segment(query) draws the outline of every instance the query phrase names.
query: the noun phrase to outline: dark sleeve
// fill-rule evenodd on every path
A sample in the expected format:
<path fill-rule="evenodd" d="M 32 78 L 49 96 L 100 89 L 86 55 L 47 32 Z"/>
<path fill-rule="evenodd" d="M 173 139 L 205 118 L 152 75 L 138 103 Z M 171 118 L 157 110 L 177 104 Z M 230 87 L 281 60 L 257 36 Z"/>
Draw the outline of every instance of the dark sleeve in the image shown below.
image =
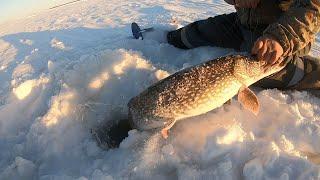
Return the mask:
<path fill-rule="evenodd" d="M 225 2 L 231 5 L 234 5 L 235 4 L 235 0 L 224 0 Z"/>
<path fill-rule="evenodd" d="M 278 20 L 278 21 L 268 26 L 268 28 L 264 31 L 264 35 L 268 35 L 273 37 L 277 39 L 282 46 L 284 50 L 284 56 L 289 56 L 294 54 L 308 45 L 308 44 L 313 42 L 318 31 L 320 26 L 320 0 L 293 0 L 293 2 L 288 9 Z"/>

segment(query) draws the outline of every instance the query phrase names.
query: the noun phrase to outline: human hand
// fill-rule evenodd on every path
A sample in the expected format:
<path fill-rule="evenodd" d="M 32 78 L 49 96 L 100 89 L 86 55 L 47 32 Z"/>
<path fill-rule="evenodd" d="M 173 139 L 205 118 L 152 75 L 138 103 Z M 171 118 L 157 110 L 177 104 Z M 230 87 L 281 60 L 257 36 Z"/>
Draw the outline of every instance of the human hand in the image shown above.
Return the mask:
<path fill-rule="evenodd" d="M 283 60 L 282 56 L 284 52 L 283 53 L 283 49 L 279 42 L 273 38 L 266 36 L 262 36 L 255 42 L 251 53 L 255 55 L 257 55 L 257 57 L 260 61 L 264 62 L 263 64 L 263 68 L 266 70 L 271 67 L 277 65 L 279 65 Z"/>
<path fill-rule="evenodd" d="M 234 0 L 235 4 L 236 7 L 243 8 L 256 8 L 260 1 L 261 0 Z"/>

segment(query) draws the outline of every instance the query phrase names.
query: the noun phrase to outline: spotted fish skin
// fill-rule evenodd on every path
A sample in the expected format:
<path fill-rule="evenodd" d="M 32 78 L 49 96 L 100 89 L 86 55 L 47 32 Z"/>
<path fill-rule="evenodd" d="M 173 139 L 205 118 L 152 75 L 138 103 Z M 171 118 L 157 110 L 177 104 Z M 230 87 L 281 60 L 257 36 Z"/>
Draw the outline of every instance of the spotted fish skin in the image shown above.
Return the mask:
<path fill-rule="evenodd" d="M 205 113 L 221 106 L 238 93 L 239 89 L 244 86 L 249 86 L 254 83 L 263 78 L 280 70 L 281 69 L 275 69 L 271 71 L 264 72 L 259 61 L 251 56 L 235 55 L 231 55 L 211 60 L 206 62 L 180 71 L 154 84 L 137 96 L 131 99 L 128 104 L 129 116 L 132 126 L 140 130 L 146 130 L 165 127 L 176 121 Z"/>

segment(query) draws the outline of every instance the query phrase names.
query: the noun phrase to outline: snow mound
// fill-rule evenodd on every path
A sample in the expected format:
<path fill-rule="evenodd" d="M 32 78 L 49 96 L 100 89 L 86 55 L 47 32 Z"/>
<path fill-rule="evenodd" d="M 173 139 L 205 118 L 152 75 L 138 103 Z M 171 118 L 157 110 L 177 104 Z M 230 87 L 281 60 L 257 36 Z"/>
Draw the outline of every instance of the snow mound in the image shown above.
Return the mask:
<path fill-rule="evenodd" d="M 116 121 L 127 116 L 126 102 L 153 83 L 167 76 L 171 73 L 159 68 L 138 52 L 123 49 L 101 51 L 90 55 L 82 56 L 72 64 L 48 61 L 46 73 L 41 75 L 38 79 L 19 78 L 19 72 L 30 72 L 22 68 L 15 68 L 16 83 L 12 83 L 12 92 L 0 111 L 0 125 L 1 145 L 6 149 L 13 149 L 0 154 L 1 160 L 2 177 L 17 179 L 21 177 L 47 179 L 58 179 L 62 178 L 71 179 L 85 178 L 102 179 L 120 179 L 130 177 L 137 179 L 152 177 L 157 179 L 178 178 L 191 178 L 199 179 L 210 176 L 219 179 L 235 179 L 240 176 L 250 179 L 271 178 L 315 177 L 320 173 L 313 160 L 320 150 L 319 135 L 319 107 L 312 104 L 319 104 L 320 100 L 311 96 L 307 93 L 293 92 L 288 94 L 284 94 L 276 90 L 265 90 L 258 94 L 261 104 L 262 111 L 257 117 L 242 109 L 239 103 L 235 101 L 230 105 L 198 117 L 194 117 L 178 123 L 171 131 L 169 140 L 165 140 L 157 133 L 139 132 L 135 130 L 130 131 L 129 136 L 121 144 L 119 149 L 105 151 L 99 148 L 90 133 L 90 129 L 109 121 Z M 288 164 L 295 164 L 288 168 Z"/>

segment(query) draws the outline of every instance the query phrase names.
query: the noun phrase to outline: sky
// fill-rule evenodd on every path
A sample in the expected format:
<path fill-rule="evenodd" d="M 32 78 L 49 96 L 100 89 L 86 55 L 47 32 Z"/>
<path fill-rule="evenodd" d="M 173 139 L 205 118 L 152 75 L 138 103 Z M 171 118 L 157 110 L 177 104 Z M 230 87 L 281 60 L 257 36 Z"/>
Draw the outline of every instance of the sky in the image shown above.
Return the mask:
<path fill-rule="evenodd" d="M 51 7 L 62 3 L 72 1 L 70 0 L 0 0 L 0 22 L 3 22 L 11 19 L 15 19 L 20 17 L 24 15 L 30 14 L 30 13 L 38 11 L 42 9 L 50 8 Z"/>

